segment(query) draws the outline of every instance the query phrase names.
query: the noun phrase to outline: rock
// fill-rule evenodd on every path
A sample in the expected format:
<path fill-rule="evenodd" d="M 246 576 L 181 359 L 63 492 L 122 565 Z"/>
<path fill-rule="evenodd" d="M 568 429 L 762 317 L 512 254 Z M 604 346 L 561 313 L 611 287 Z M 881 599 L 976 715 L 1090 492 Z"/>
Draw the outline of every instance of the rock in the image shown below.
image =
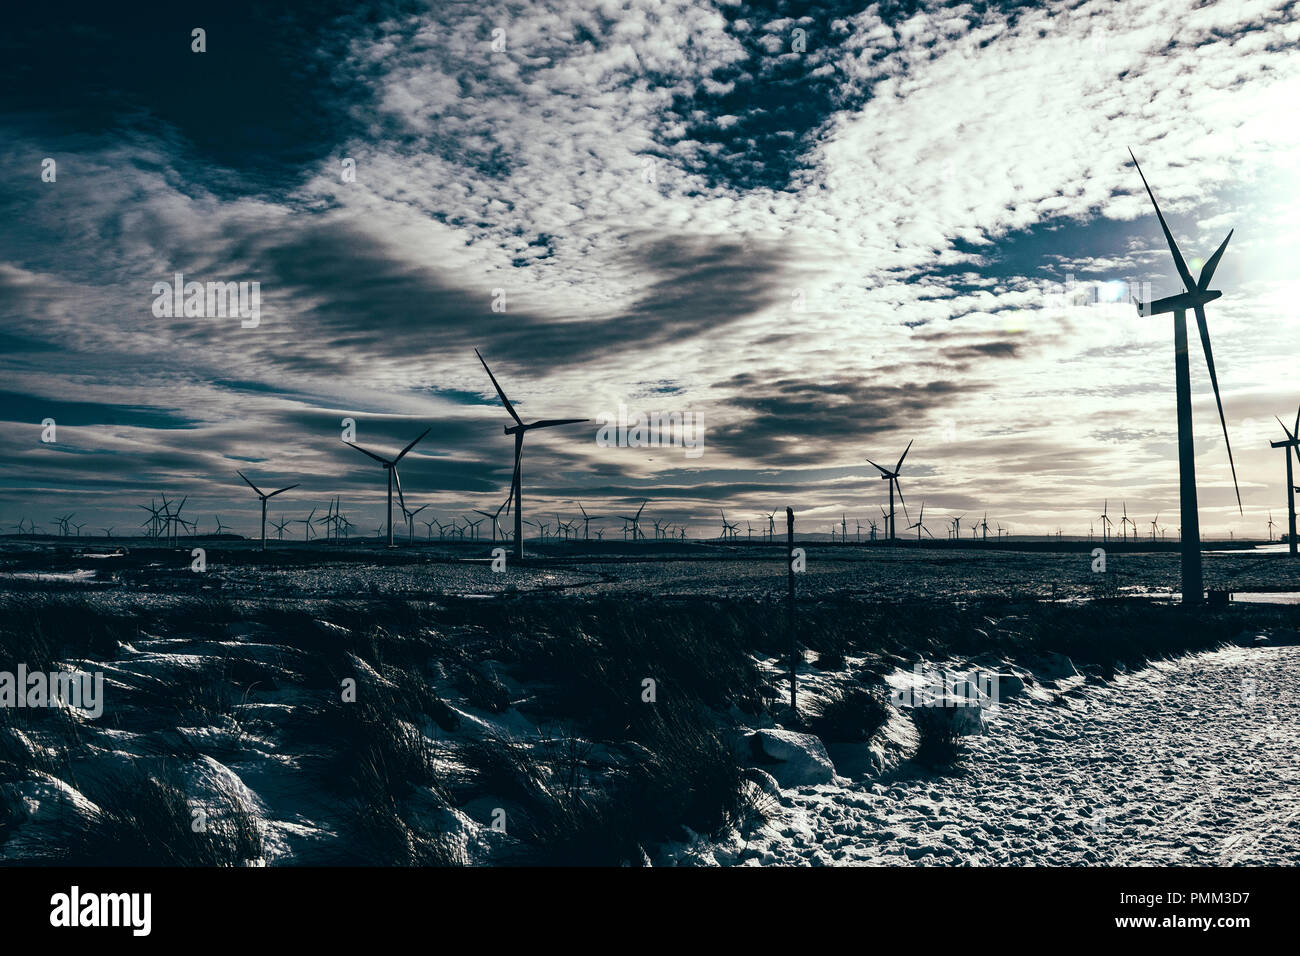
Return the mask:
<path fill-rule="evenodd" d="M 830 783 L 835 778 L 835 769 L 821 740 L 815 736 L 777 729 L 757 730 L 747 738 L 752 754 L 769 765 L 765 767 L 783 788 Z"/>
<path fill-rule="evenodd" d="M 992 679 L 993 699 L 995 703 L 1000 701 L 1014 698 L 1024 693 L 1025 683 L 1021 677 L 1013 673 L 999 673 L 990 675 Z"/>
<path fill-rule="evenodd" d="M 985 732 L 984 710 L 986 698 L 957 696 L 947 696 L 931 704 L 914 708 L 911 712 L 912 719 L 919 731 L 933 733 L 936 737 L 953 736 L 979 736 Z"/>

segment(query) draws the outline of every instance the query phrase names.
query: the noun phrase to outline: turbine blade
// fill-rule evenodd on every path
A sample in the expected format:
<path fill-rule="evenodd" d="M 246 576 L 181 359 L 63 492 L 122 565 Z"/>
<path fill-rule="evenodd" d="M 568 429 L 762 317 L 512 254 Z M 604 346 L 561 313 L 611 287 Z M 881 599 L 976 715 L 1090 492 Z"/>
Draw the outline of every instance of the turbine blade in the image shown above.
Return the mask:
<path fill-rule="evenodd" d="M 908 445 L 898 462 L 895 469 L 895 475 L 900 470 L 904 460 L 912 445 L 912 441 L 909 441 Z"/>
<path fill-rule="evenodd" d="M 1228 235 L 1220 246 L 1203 267 L 1197 286 L 1198 290 L 1202 292 L 1207 290 L 1216 268 L 1235 230 L 1230 230 Z"/>
<path fill-rule="evenodd" d="M 354 443 L 345 441 L 344 443 L 384 465 L 390 464 L 388 460 Z"/>
<path fill-rule="evenodd" d="M 506 409 L 519 426 L 524 424 L 507 397 L 480 353 L 475 348 L 475 353 L 489 376 L 497 393 L 501 399 Z"/>
<path fill-rule="evenodd" d="M 547 427 L 586 422 L 590 419 L 563 419 L 561 420 L 541 420 L 525 426 L 527 429 Z"/>
<path fill-rule="evenodd" d="M 271 493 L 266 496 L 267 498 L 275 496 L 285 491 L 298 487 L 300 483 L 296 483 L 294 484 L 277 490 Z"/>
<path fill-rule="evenodd" d="M 1197 288 L 1188 268 L 1155 199 L 1153 193 L 1130 147 L 1130 154 L 1132 158 L 1154 207 L 1175 263 L 1177 270 L 1185 285 L 1186 291 L 1190 292 Z"/>
<path fill-rule="evenodd" d="M 241 471 L 237 471 L 237 474 L 256 492 L 260 498 L 262 494 L 256 485 L 251 482 Z M 166 507 L 166 503 L 164 498 L 164 507 Z"/>
<path fill-rule="evenodd" d="M 880 471 L 884 475 L 889 475 L 890 473 L 884 468 L 868 458 L 866 460 Z"/>
<path fill-rule="evenodd" d="M 392 470 L 394 480 L 399 498 L 399 505 L 403 513 L 406 514 L 406 508 L 404 502 L 404 498 L 401 485 L 399 472 L 395 466 Z"/>
<path fill-rule="evenodd" d="M 1234 487 L 1239 507 L 1239 513 L 1244 515 L 1231 447 L 1226 426 L 1226 418 L 1224 414 L 1208 330 L 1207 322 L 1203 306 L 1198 305 L 1195 310 L 1198 327 L 1212 384 L 1234 481 Z"/>
<path fill-rule="evenodd" d="M 394 464 L 399 461 L 421 440 L 428 434 L 432 427 L 429 427 L 419 436 L 402 449 L 401 451 L 394 460 Z"/>

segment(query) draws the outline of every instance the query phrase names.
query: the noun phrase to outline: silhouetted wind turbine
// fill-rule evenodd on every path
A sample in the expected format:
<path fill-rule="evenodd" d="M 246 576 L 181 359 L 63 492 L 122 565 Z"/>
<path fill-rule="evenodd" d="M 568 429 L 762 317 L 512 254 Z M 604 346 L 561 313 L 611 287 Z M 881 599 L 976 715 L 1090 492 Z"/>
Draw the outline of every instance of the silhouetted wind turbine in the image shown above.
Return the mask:
<path fill-rule="evenodd" d="M 499 528 L 499 516 L 501 511 L 505 506 L 504 502 L 503 505 L 497 509 L 495 513 L 478 509 L 474 509 L 474 513 L 481 515 L 491 522 L 492 532 L 492 543 L 496 544 Z"/>
<path fill-rule="evenodd" d="M 585 512 L 585 509 L 579 501 L 580 510 L 583 516 L 584 526 L 584 540 L 589 540 L 590 536 L 589 531 L 589 524 L 591 520 L 599 520 L 600 516 L 592 516 Z"/>
<path fill-rule="evenodd" d="M 1122 503 L 1123 511 L 1121 521 L 1123 540 L 1126 544 L 1127 540 L 1127 526 L 1131 524 L 1134 528 L 1136 538 L 1136 526 L 1127 515 L 1126 506 L 1126 501 Z"/>
<path fill-rule="evenodd" d="M 403 501 L 402 508 L 408 527 L 408 544 L 413 544 L 414 536 L 414 523 L 417 515 L 428 507 L 428 505 L 412 510 L 406 510 Z"/>
<path fill-rule="evenodd" d="M 304 542 L 310 541 L 312 532 L 312 524 L 317 508 L 313 508 L 307 519 L 296 519 L 296 523 L 304 523 Z"/>
<path fill-rule="evenodd" d="M 1098 516 L 1102 523 L 1103 527 L 1103 543 L 1108 542 L 1108 531 L 1112 523 L 1108 516 L 1108 499 L 1104 504 L 1103 512 Z"/>
<path fill-rule="evenodd" d="M 908 530 L 916 529 L 918 544 L 922 539 L 922 532 L 930 534 L 933 539 L 933 535 L 929 530 L 925 528 L 923 524 L 924 506 L 923 501 L 917 522 L 908 526 Z"/>
<path fill-rule="evenodd" d="M 264 493 L 241 472 L 237 471 L 240 477 L 253 489 L 260 499 L 261 505 L 261 550 L 266 551 L 266 518 L 267 500 L 286 491 L 299 486 L 298 483 L 277 490 L 270 493 Z"/>
<path fill-rule="evenodd" d="M 869 459 L 865 459 L 880 471 L 882 479 L 889 481 L 890 507 L 887 517 L 888 531 L 888 540 L 895 541 L 895 516 L 894 495 L 897 490 L 899 500 L 903 506 L 906 518 L 907 513 L 905 504 L 898 481 L 899 476 L 903 462 L 910 449 L 912 443 L 911 440 L 892 472 Z"/>
<path fill-rule="evenodd" d="M 1280 418 L 1276 418 L 1287 435 L 1287 440 L 1271 442 L 1271 448 L 1283 448 L 1286 459 L 1286 477 L 1289 536 L 1289 553 L 1293 556 L 1297 556 L 1297 547 L 1295 495 L 1296 491 L 1291 458 L 1291 449 L 1300 462 L 1300 409 L 1298 409 L 1294 428 L 1288 430 Z M 1270 514 L 1270 526 L 1272 521 Z"/>
<path fill-rule="evenodd" d="M 431 428 L 427 429 L 407 445 L 392 459 L 387 459 L 352 442 L 343 442 L 381 464 L 387 475 L 387 547 L 393 547 L 392 520 L 392 497 L 397 465 L 414 446 L 427 435 Z M 400 477 L 396 477 L 398 492 L 401 498 Z"/>
<path fill-rule="evenodd" d="M 515 450 L 512 489 L 514 498 L 516 559 L 523 559 L 522 506 L 521 472 L 524 436 L 529 430 L 585 422 L 589 419 L 540 420 L 524 424 L 480 353 L 475 349 L 476 354 L 492 382 L 497 393 L 516 425 L 504 425 L 504 434 L 515 436 Z"/>
<path fill-rule="evenodd" d="M 646 498 L 634 516 L 617 515 L 617 517 L 630 523 L 633 541 L 644 538 L 644 534 L 640 530 L 640 521 L 642 512 L 648 501 Z"/>
<path fill-rule="evenodd" d="M 1174 314 L 1176 396 L 1178 420 L 1180 477 L 1180 504 L 1182 523 L 1182 598 L 1185 603 L 1200 603 L 1204 596 L 1196 486 L 1186 314 L 1189 307 L 1194 311 L 1225 440 L 1240 512 L 1244 514 L 1222 405 L 1204 308 L 1205 304 L 1221 297 L 1221 292 L 1208 289 L 1214 273 L 1232 235 L 1232 230 L 1205 264 L 1195 282 L 1131 149 L 1130 153 L 1155 210 L 1179 275 L 1184 285 L 1184 292 L 1149 303 L 1136 303 L 1140 315 Z"/>

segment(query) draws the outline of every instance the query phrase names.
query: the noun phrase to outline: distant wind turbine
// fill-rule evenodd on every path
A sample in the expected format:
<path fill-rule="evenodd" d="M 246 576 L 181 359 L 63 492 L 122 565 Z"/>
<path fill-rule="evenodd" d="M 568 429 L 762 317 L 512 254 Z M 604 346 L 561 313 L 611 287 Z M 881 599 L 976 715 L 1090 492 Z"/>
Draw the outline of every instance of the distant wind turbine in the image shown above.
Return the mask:
<path fill-rule="evenodd" d="M 352 442 L 343 442 L 381 464 L 387 475 L 387 547 L 393 547 L 392 511 L 392 503 L 394 480 L 397 481 L 399 499 L 402 498 L 400 478 L 397 474 L 397 465 L 415 445 L 427 435 L 432 428 L 427 428 L 420 435 L 409 443 L 393 458 L 389 459 L 366 449 Z"/>
<path fill-rule="evenodd" d="M 1296 491 L 1290 452 L 1294 451 L 1296 458 L 1300 462 L 1300 409 L 1298 409 L 1294 428 L 1288 430 L 1280 418 L 1276 418 L 1287 436 L 1286 440 L 1270 442 L 1272 448 L 1283 448 L 1286 461 L 1286 477 L 1289 536 L 1289 552 L 1291 556 L 1297 556 L 1297 529 L 1295 499 Z M 1270 526 L 1272 521 L 1270 514 Z"/>
<path fill-rule="evenodd" d="M 895 540 L 895 512 L 894 497 L 896 489 L 899 500 L 907 517 L 906 507 L 898 481 L 899 476 L 903 462 L 911 448 L 912 440 L 907 447 L 893 470 L 887 469 L 866 458 L 866 460 L 881 472 L 881 479 L 889 481 L 890 506 L 887 518 L 887 539 L 891 541 Z"/>
<path fill-rule="evenodd" d="M 264 493 L 241 472 L 236 472 L 255 492 L 261 501 L 261 550 L 266 551 L 266 512 L 268 499 L 300 485 L 296 483 L 269 493 Z"/>

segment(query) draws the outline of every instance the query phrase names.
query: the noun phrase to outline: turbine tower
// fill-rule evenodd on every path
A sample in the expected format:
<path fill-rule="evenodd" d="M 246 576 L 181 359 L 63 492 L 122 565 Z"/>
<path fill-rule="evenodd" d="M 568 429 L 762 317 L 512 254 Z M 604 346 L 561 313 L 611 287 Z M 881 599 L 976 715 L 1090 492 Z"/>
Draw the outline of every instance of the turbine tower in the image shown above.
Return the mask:
<path fill-rule="evenodd" d="M 1176 393 L 1178 424 L 1180 476 L 1180 502 L 1182 526 L 1182 599 L 1184 603 L 1200 604 L 1204 596 L 1195 470 L 1186 312 L 1190 307 L 1194 312 L 1220 418 L 1240 512 L 1244 514 L 1222 405 L 1204 308 L 1205 304 L 1221 297 L 1222 292 L 1208 289 L 1214 273 L 1232 235 L 1232 230 L 1204 266 L 1198 279 L 1194 280 L 1131 149 L 1130 154 L 1151 200 L 1184 288 L 1184 292 L 1149 303 L 1136 303 L 1140 315 L 1174 314 L 1174 330 Z"/>
<path fill-rule="evenodd" d="M 504 434 L 514 435 L 515 441 L 514 467 L 511 487 L 514 499 L 515 541 L 516 560 L 523 560 L 523 554 L 521 468 L 524 436 L 529 430 L 585 422 L 589 419 L 541 420 L 526 424 L 518 415 L 480 353 L 475 349 L 476 354 L 492 382 L 497 393 L 515 424 L 504 426 Z"/>

